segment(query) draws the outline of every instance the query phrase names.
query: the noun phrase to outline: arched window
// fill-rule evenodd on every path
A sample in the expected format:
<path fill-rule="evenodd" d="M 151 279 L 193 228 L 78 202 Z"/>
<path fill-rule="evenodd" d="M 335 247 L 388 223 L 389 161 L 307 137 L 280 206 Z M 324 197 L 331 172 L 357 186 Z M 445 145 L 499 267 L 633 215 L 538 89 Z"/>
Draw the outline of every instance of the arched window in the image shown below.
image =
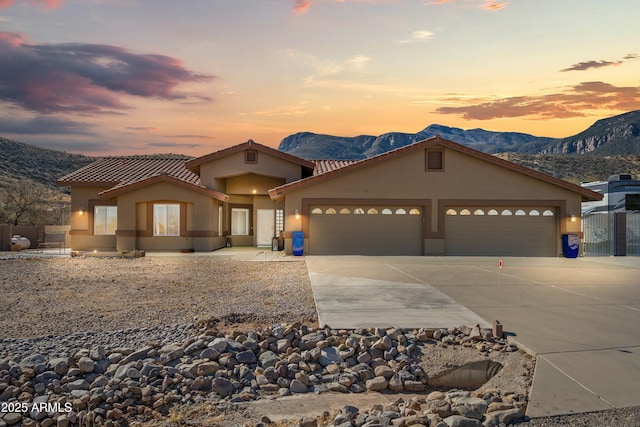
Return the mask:
<path fill-rule="evenodd" d="M 470 210 L 468 209 L 463 209 L 460 211 L 460 215 L 463 216 L 470 216 L 471 214 Z"/>
<path fill-rule="evenodd" d="M 396 215 L 405 215 L 407 213 L 405 209 L 401 208 L 398 208 L 395 212 Z"/>
<path fill-rule="evenodd" d="M 357 215 L 361 215 L 364 214 L 364 210 L 361 208 L 358 208 L 354 209 L 353 213 Z"/>
<path fill-rule="evenodd" d="M 504 209 L 501 213 L 502 216 L 511 216 L 513 214 L 511 210 L 507 209 Z"/>
<path fill-rule="evenodd" d="M 326 209 L 325 213 L 328 215 L 335 215 L 337 213 L 335 209 L 333 208 L 330 208 Z"/>
<path fill-rule="evenodd" d="M 351 213 L 349 209 L 347 208 L 343 208 L 340 210 L 340 214 L 349 214 Z"/>
<path fill-rule="evenodd" d="M 543 212 L 543 216 L 554 216 L 554 215 L 553 211 L 547 209 Z"/>
<path fill-rule="evenodd" d="M 414 208 L 409 211 L 410 216 L 411 215 L 420 215 L 420 210 L 416 208 Z"/>
<path fill-rule="evenodd" d="M 524 210 L 520 209 L 515 212 L 516 217 L 517 216 L 526 216 L 526 212 Z"/>
<path fill-rule="evenodd" d="M 496 216 L 498 215 L 498 211 L 495 209 L 491 209 L 488 211 L 488 215 L 491 216 Z"/>
<path fill-rule="evenodd" d="M 449 209 L 446 211 L 446 215 L 452 216 L 456 216 L 458 214 L 456 210 L 454 209 Z"/>
<path fill-rule="evenodd" d="M 374 215 L 379 213 L 377 209 L 375 208 L 370 208 L 369 210 L 368 208 L 367 214 Z"/>
<path fill-rule="evenodd" d="M 540 212 L 537 210 L 534 209 L 529 212 L 529 216 L 540 216 Z"/>
<path fill-rule="evenodd" d="M 385 208 L 384 208 L 381 213 L 384 215 L 391 215 L 393 213 L 391 209 Z"/>
<path fill-rule="evenodd" d="M 318 215 L 322 214 L 322 209 L 317 207 L 312 209 L 311 214 Z"/>
<path fill-rule="evenodd" d="M 481 209 L 476 209 L 473 214 L 476 216 L 481 216 L 485 215 L 485 212 Z"/>

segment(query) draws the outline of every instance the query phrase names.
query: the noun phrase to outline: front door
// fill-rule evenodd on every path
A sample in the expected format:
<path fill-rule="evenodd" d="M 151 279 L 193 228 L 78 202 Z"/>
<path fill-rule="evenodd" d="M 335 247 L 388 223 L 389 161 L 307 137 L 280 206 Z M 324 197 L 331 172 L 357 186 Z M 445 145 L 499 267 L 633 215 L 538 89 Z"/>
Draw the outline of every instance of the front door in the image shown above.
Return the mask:
<path fill-rule="evenodd" d="M 257 209 L 257 228 L 256 232 L 257 236 L 257 240 L 256 242 L 257 246 L 272 246 L 272 238 L 276 236 L 275 231 L 275 210 L 271 209 Z"/>

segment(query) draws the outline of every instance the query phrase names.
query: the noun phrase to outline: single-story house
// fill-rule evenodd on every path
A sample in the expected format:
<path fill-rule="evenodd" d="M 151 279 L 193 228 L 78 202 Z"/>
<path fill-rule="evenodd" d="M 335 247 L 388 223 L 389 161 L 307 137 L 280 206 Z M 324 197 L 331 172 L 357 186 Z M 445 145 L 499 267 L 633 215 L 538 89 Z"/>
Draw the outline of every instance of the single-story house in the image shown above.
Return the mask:
<path fill-rule="evenodd" d="M 251 141 L 194 159 L 139 157 L 109 157 L 101 159 L 58 180 L 58 185 L 72 187 L 71 244 L 74 250 L 120 251 L 137 249 L 174 251 L 179 250 L 212 251 L 231 243 L 235 246 L 271 246 L 273 237 L 283 234 L 287 251 L 291 252 L 293 231 L 304 231 L 304 254 L 431 255 L 555 256 L 562 254 L 562 234 L 581 234 L 580 214 L 582 202 L 600 200 L 601 194 L 438 137 L 434 137 L 361 161 L 308 161 Z"/>

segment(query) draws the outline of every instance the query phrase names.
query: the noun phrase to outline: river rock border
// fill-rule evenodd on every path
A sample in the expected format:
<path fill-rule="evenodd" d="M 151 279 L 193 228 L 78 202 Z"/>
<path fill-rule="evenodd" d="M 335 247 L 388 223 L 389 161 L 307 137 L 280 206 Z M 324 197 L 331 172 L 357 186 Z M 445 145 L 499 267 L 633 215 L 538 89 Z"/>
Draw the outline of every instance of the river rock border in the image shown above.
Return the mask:
<path fill-rule="evenodd" d="M 75 350 L 59 357 L 49 358 L 41 354 L 31 354 L 20 359 L 0 359 L 0 402 L 27 402 L 33 409 L 20 413 L 0 413 L 0 426 L 13 425 L 49 427 L 86 426 L 122 426 L 167 416 L 172 406 L 211 401 L 226 405 L 254 400 L 266 396 L 285 396 L 304 393 L 384 391 L 424 393 L 424 398 L 408 400 L 399 399 L 392 408 L 374 407 L 363 413 L 349 405 L 331 421 L 333 425 L 348 426 L 403 425 L 450 426 L 497 426 L 523 417 L 528 397 L 495 389 L 482 391 L 430 391 L 429 378 L 420 365 L 420 356 L 430 345 L 471 347 L 483 352 L 516 352 L 518 348 L 504 339 L 493 337 L 490 329 L 463 326 L 449 329 L 420 329 L 376 328 L 349 330 L 335 330 L 328 327 L 312 329 L 300 324 L 276 324 L 266 328 L 225 335 L 214 329 L 207 330 L 182 342 L 169 344 L 152 344 L 139 348 L 106 348 L 100 345 Z M 301 420 L 300 425 L 313 425 L 314 420 Z M 56 412 L 51 408 L 66 408 Z"/>

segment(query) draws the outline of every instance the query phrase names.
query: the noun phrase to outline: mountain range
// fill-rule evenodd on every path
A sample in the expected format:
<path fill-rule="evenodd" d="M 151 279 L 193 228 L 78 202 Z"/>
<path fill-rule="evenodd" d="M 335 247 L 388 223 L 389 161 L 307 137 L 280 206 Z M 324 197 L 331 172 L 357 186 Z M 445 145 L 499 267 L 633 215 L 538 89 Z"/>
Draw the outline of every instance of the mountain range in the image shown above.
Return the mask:
<path fill-rule="evenodd" d="M 351 160 L 362 159 L 413 143 L 436 135 L 501 157 L 518 164 L 576 183 L 583 181 L 606 180 L 608 176 L 620 173 L 628 173 L 640 177 L 640 111 L 634 111 L 597 121 L 590 128 L 572 137 L 557 139 L 512 132 L 494 132 L 481 129 L 466 130 L 434 124 L 415 134 L 392 132 L 377 136 L 343 137 L 302 132 L 285 137 L 278 146 L 279 150 L 307 159 L 336 159 Z M 42 148 L 0 137 L 0 190 L 19 181 L 35 182 L 68 193 L 68 188 L 54 186 L 57 179 L 94 161 L 93 157 Z"/>
<path fill-rule="evenodd" d="M 433 124 L 414 134 L 395 132 L 386 133 L 378 136 L 364 135 L 353 137 L 343 137 L 302 132 L 291 135 L 282 140 L 277 149 L 309 160 L 328 159 L 355 160 L 367 158 L 435 136 L 453 141 L 490 154 L 509 152 L 521 154 L 587 154 L 596 156 L 617 155 L 640 155 L 640 110 L 596 121 L 585 131 L 573 136 L 559 139 L 512 132 L 496 132 L 479 129 L 464 130 L 459 128 Z"/>

